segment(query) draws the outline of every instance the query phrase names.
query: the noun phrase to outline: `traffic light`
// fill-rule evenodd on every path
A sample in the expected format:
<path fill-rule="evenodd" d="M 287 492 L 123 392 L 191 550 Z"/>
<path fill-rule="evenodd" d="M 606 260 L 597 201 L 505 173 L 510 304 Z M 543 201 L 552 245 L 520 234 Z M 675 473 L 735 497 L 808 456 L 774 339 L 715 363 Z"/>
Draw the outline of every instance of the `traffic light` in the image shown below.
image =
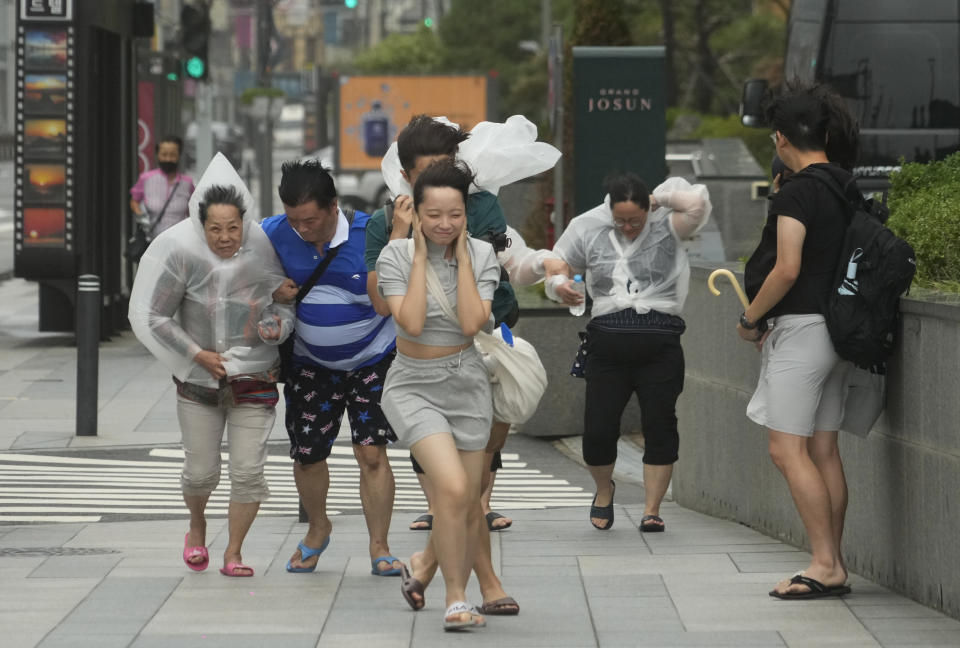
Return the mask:
<path fill-rule="evenodd" d="M 354 9 L 356 8 L 358 4 L 358 0 L 344 0 L 344 6 L 348 9 Z"/>
<path fill-rule="evenodd" d="M 209 17 L 209 7 L 205 3 L 199 7 L 191 5 L 184 5 L 181 11 L 181 45 L 183 56 L 185 78 L 196 80 L 207 80 L 209 71 L 208 54 L 211 25 Z"/>

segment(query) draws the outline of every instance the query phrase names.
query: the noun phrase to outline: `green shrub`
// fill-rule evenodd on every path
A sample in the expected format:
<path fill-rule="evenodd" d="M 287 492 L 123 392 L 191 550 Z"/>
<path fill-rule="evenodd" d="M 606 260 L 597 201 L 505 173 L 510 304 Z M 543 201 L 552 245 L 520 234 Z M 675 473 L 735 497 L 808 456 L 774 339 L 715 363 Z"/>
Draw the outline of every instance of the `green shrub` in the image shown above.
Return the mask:
<path fill-rule="evenodd" d="M 917 264 L 916 280 L 922 285 L 938 284 L 948 289 L 960 279 L 960 193 L 960 152 L 941 160 L 928 163 L 907 163 L 891 176 L 891 187 L 889 196 L 890 218 L 887 224 L 893 232 L 910 243 L 916 252 Z"/>

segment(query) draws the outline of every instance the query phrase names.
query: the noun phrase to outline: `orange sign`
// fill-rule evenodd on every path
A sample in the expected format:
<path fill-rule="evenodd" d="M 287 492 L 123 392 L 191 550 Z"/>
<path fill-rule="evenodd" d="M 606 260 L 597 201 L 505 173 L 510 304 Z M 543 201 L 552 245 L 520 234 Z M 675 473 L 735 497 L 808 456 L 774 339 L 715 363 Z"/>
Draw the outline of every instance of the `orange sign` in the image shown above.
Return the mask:
<path fill-rule="evenodd" d="M 340 80 L 339 168 L 346 171 L 379 169 L 382 157 L 399 132 L 414 115 L 444 116 L 467 131 L 487 117 L 487 78 L 483 76 L 342 76 Z"/>

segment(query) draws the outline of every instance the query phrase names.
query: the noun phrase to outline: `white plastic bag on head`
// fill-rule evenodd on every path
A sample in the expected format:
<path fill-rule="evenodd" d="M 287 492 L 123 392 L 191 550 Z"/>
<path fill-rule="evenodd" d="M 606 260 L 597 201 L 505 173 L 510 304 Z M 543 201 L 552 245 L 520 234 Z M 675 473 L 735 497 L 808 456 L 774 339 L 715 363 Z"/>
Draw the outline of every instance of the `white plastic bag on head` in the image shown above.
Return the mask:
<path fill-rule="evenodd" d="M 513 115 L 505 123 L 480 122 L 470 132 L 470 137 L 458 147 L 457 159 L 466 163 L 477 176 L 470 193 L 482 190 L 497 194 L 502 186 L 540 173 L 553 167 L 561 155 L 560 151 L 548 143 L 536 142 L 537 132 L 536 126 L 522 115 Z M 394 141 L 383 158 L 381 168 L 384 180 L 392 196 L 412 193 L 412 188 L 403 176 L 396 141 Z M 434 117 L 435 120 L 453 127 L 458 127 L 445 117 Z"/>
<path fill-rule="evenodd" d="M 477 175 L 475 184 L 484 190 L 496 195 L 502 186 L 536 175 L 553 167 L 561 155 L 560 151 L 546 142 L 537 142 L 537 127 L 522 115 L 513 115 L 503 123 L 480 122 L 470 131 L 471 136 L 459 146 L 458 158 L 466 162 Z"/>

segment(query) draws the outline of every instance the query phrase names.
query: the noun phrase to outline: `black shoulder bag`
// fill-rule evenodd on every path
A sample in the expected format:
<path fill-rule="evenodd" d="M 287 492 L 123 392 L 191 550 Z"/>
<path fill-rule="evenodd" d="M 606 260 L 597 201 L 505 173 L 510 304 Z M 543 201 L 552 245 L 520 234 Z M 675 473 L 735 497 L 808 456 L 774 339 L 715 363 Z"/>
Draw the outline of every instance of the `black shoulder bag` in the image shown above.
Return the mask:
<path fill-rule="evenodd" d="M 128 239 L 126 249 L 124 253 L 128 260 L 134 263 L 138 263 L 145 252 L 149 244 L 153 237 L 154 230 L 161 220 L 180 183 L 179 179 L 173 187 L 156 219 L 150 219 L 148 228 L 145 229 L 143 224 L 137 223 L 136 228 L 132 236 Z"/>

